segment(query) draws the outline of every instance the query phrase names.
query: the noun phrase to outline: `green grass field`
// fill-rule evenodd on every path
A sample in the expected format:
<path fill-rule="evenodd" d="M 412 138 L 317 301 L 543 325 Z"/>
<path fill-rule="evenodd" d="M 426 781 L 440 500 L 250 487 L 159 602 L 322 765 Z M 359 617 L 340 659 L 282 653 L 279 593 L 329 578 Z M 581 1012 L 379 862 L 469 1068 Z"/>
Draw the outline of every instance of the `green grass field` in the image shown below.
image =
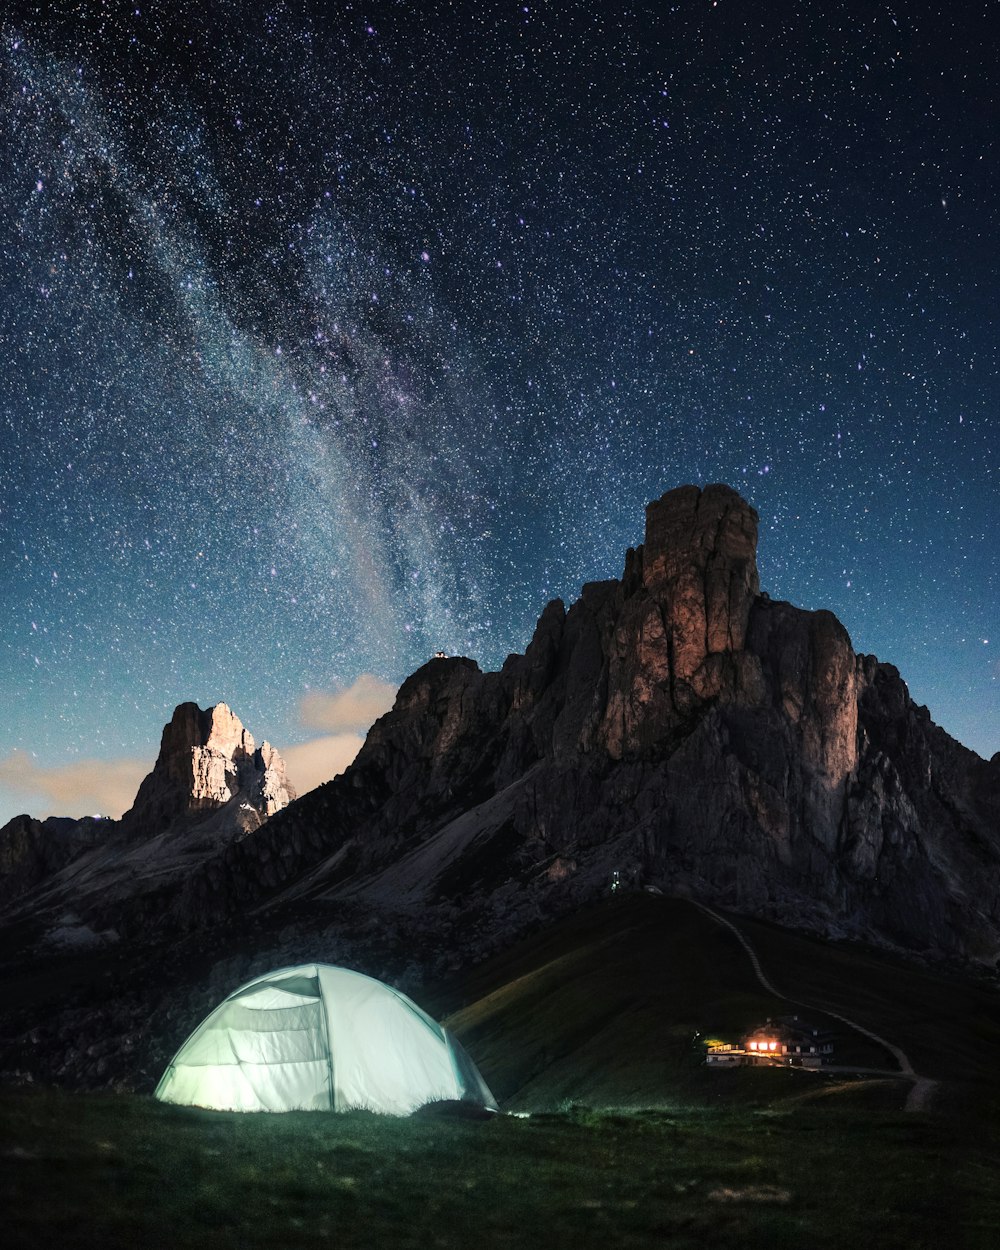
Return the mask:
<path fill-rule="evenodd" d="M 0 1098 L 5 1247 L 211 1247 L 427 1247 L 560 1246 L 785 1247 L 994 1247 L 1000 1243 L 997 1142 L 980 1137 L 974 1145 L 952 1120 L 810 1104 L 793 1109 L 607 1113 L 581 1111 L 478 1121 L 305 1113 L 271 1116 L 235 1115 L 164 1106 L 139 1096 L 7 1091 Z"/>
<path fill-rule="evenodd" d="M 851 944 L 828 944 L 760 922 L 738 919 L 739 926 L 756 950 L 777 989 L 792 996 L 798 994 L 871 1023 L 870 1027 L 905 1046 L 915 1067 L 933 1078 L 964 1084 L 1000 1087 L 1000 998 L 995 987 L 949 976 L 945 971 L 922 967 Z"/>
<path fill-rule="evenodd" d="M 840 1078 L 799 1070 L 710 1070 L 702 1064 L 705 1037 L 735 1040 L 741 1031 L 774 1015 L 796 1012 L 835 1033 L 837 1064 L 898 1070 L 888 1051 L 819 1010 L 805 1010 L 763 992 L 747 956 L 732 933 L 683 900 L 633 895 L 610 900 L 566 919 L 474 970 L 457 984 L 429 992 L 431 1007 L 458 1033 L 506 1108 L 518 1110 L 557 1109 L 573 1102 L 619 1108 L 731 1105 L 837 1093 L 840 1100 L 901 1107 L 910 1086 L 904 1082 L 877 1082 L 879 1089 L 860 1090 L 858 1078 Z M 995 993 L 853 946 L 836 946 L 741 920 L 740 927 L 753 937 L 769 979 L 789 995 L 845 1014 L 909 1052 L 920 1074 L 948 1079 L 941 1095 L 995 1101 L 1000 1095 L 1000 999 Z"/>
<path fill-rule="evenodd" d="M 763 924 L 740 921 L 775 985 L 789 996 L 847 1014 L 906 1050 L 920 1073 L 941 1081 L 929 1113 L 903 1113 L 907 1081 L 780 1069 L 708 1070 L 702 1063 L 705 1036 L 735 1037 L 743 1028 L 794 1008 L 764 993 L 734 935 L 686 902 L 640 895 L 612 899 L 551 925 L 455 981 L 414 994 L 422 1005 L 456 1029 L 506 1109 L 533 1113 L 474 1120 L 418 1115 L 405 1121 L 360 1114 L 235 1115 L 161 1105 L 146 1096 L 0 1089 L 0 1172 L 4 1247 L 284 1247 L 649 1246 L 736 1248 L 990 1248 L 1000 1246 L 1000 1000 L 993 989 L 854 946 L 829 945 Z M 892 1057 L 870 1040 L 810 1010 L 809 1018 L 837 1028 L 837 1060 L 888 1070 Z"/>

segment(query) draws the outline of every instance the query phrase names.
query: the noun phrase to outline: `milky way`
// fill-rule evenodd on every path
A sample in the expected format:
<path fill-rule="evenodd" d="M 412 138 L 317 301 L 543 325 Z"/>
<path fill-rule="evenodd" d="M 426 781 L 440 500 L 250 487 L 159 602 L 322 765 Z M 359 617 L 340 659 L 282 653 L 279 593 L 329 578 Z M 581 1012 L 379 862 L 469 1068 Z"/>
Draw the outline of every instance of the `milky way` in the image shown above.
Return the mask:
<path fill-rule="evenodd" d="M 252 728 L 281 744 L 303 737 L 298 707 L 307 690 L 338 690 L 366 671 L 396 682 L 440 647 L 494 667 L 525 644 L 547 598 L 573 598 L 584 580 L 619 575 L 624 548 L 640 540 L 644 503 L 680 482 L 731 482 L 761 513 L 761 583 L 773 596 L 837 612 L 858 647 L 895 663 L 940 724 L 985 755 L 1000 748 L 996 364 L 998 227 L 993 123 L 996 81 L 984 8 L 767 5 L 766 19 L 732 3 L 631 6 L 612 15 L 607 5 L 147 5 L 5 6 L 0 66 L 2 296 L 0 302 L 1 760 L 21 748 L 49 767 L 81 758 L 148 757 L 175 702 L 227 700 Z M 0 819 L 32 803 L 0 793 Z"/>

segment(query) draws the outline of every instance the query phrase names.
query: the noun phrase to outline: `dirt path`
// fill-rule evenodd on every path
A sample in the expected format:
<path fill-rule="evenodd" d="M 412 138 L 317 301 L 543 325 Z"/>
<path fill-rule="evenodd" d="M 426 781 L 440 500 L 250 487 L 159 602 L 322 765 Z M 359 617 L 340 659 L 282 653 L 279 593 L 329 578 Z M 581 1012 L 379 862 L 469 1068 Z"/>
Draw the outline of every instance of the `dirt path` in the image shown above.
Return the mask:
<path fill-rule="evenodd" d="M 810 1011 L 817 1011 L 840 1021 L 853 1030 L 869 1038 L 891 1054 L 899 1066 L 899 1073 L 884 1072 L 883 1075 L 900 1076 L 913 1082 L 903 1109 L 910 1112 L 927 1110 L 937 1081 L 916 1074 L 907 1055 L 902 1049 L 850 1018 L 824 1006 L 790 998 L 777 990 L 764 974 L 758 955 L 744 935 L 735 924 L 706 905 L 694 900 L 689 900 L 696 907 L 716 922 L 732 932 L 747 954 L 759 982 L 766 992 L 775 997 Z"/>

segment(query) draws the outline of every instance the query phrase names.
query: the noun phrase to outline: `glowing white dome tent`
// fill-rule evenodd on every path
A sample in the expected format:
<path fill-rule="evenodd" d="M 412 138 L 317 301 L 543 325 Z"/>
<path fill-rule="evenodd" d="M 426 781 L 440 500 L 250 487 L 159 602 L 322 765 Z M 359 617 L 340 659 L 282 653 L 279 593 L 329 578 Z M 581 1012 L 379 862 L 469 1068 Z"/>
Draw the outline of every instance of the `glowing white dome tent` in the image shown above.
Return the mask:
<path fill-rule="evenodd" d="M 346 1110 L 360 1108 L 405 1116 L 423 1104 L 443 1100 L 462 1100 L 496 1110 L 496 1102 L 478 1071 L 457 1040 L 403 994 L 368 976 L 331 965 L 308 964 L 268 973 L 235 990 L 195 1030 L 173 1058 L 154 1094 L 164 1102 L 235 1111 Z"/>

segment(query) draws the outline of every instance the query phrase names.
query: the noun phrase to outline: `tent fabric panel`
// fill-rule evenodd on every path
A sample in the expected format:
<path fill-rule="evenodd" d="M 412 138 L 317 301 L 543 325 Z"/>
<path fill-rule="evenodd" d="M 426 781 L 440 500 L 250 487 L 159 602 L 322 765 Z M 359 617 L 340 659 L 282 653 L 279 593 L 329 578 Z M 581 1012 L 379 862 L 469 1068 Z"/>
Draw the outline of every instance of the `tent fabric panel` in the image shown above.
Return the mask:
<path fill-rule="evenodd" d="M 194 1066 L 237 1064 L 241 1062 L 283 1062 L 326 1057 L 328 1048 L 324 1032 L 322 1005 L 317 1001 L 308 1007 L 275 1012 L 244 1012 L 235 1005 L 227 1003 L 195 1032 L 176 1056 L 174 1062 Z M 264 1027 L 254 1027 L 258 1019 Z"/>
<path fill-rule="evenodd" d="M 268 1111 L 331 1109 L 331 1097 L 328 1062 L 325 1055 L 322 1059 L 290 1064 L 241 1064 L 241 1070 L 258 1098 Z"/>
<path fill-rule="evenodd" d="M 175 1063 L 168 1070 L 156 1091 L 156 1096 L 160 1101 L 220 1110 L 247 1111 L 261 1111 L 268 1110 L 238 1066 L 193 1068 Z"/>
<path fill-rule="evenodd" d="M 422 1022 L 427 1029 L 440 1041 L 444 1041 L 446 1032 L 442 1026 L 408 997 L 391 986 L 385 985 L 382 987 L 398 1001 L 405 1010 Z"/>
<path fill-rule="evenodd" d="M 479 1071 L 462 1045 L 448 1030 L 443 1030 L 451 1055 L 461 1092 L 461 1099 L 484 1106 L 491 1110 L 498 1110 L 498 1104 L 482 1077 Z"/>
<path fill-rule="evenodd" d="M 263 981 L 251 984 L 249 988 L 253 989 L 257 985 L 266 984 L 271 987 L 293 994 L 308 998 L 317 998 L 321 995 L 315 968 L 293 968 L 269 974 Z"/>
<path fill-rule="evenodd" d="M 316 1001 L 319 997 L 319 992 L 308 992 L 307 983 L 299 981 L 302 993 L 299 989 L 292 990 L 283 985 L 256 985 L 233 993 L 226 1001 L 240 1004 L 244 1009 L 259 1010 L 278 1009 L 303 1005 Z"/>
<path fill-rule="evenodd" d="M 322 994 L 327 998 L 332 994 L 344 993 L 351 997 L 363 998 L 366 994 L 387 995 L 395 999 L 403 1010 L 422 1022 L 427 1029 L 442 1041 L 446 1035 L 442 1026 L 402 992 L 387 984 L 365 974 L 331 965 L 317 965 L 317 976 Z"/>
<path fill-rule="evenodd" d="M 280 1033 L 287 1029 L 311 1028 L 322 1018 L 323 1010 L 320 999 L 298 1005 L 267 1009 L 246 1009 L 241 1002 L 225 1002 L 222 1011 L 228 1028 Z"/>
<path fill-rule="evenodd" d="M 320 1019 L 311 1029 L 287 1030 L 281 1033 L 228 1029 L 230 1046 L 237 1062 L 261 1064 L 272 1063 L 286 1064 L 317 1060 L 328 1061 L 328 1048 L 322 1027 Z"/>
<path fill-rule="evenodd" d="M 229 1111 L 273 1111 L 330 1109 L 329 1067 L 325 1059 L 289 1064 L 251 1064 L 190 1067 L 182 1063 L 173 1065 L 157 1090 L 157 1097 L 163 1101 Z"/>
<path fill-rule="evenodd" d="M 408 1009 L 408 1001 L 375 980 L 338 969 L 321 969 L 320 973 L 332 1049 L 335 1110 L 362 1108 L 404 1116 L 427 1102 L 460 1097 L 460 1093 L 449 1050 L 418 1014 Z"/>
<path fill-rule="evenodd" d="M 254 989 L 273 984 L 282 985 L 288 983 L 288 988 L 295 989 L 296 982 L 304 981 L 311 983 L 308 988 L 308 996 L 316 997 L 319 993 L 318 986 L 318 965 L 297 965 L 271 971 L 258 976 L 238 987 L 227 997 L 235 998 Z"/>

